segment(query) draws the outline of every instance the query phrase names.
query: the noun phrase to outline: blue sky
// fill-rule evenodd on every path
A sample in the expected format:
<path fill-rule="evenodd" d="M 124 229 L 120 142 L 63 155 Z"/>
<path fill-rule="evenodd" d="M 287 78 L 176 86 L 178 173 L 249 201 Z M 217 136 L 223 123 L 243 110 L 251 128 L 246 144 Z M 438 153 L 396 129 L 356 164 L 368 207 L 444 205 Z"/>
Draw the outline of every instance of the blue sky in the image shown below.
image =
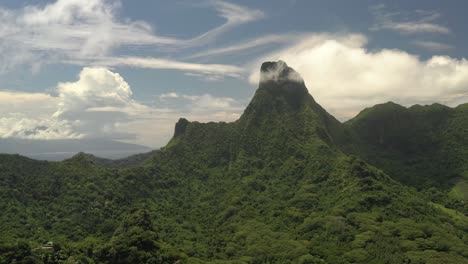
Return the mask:
<path fill-rule="evenodd" d="M 231 121 L 237 119 L 256 90 L 260 63 L 265 60 L 283 59 L 300 73 L 315 99 L 340 120 L 349 119 L 365 107 L 391 100 L 405 105 L 439 103 L 455 106 L 468 101 L 468 41 L 465 26 L 468 22 L 464 12 L 468 6 L 465 1 L 233 1 L 208 0 L 204 1 L 104 0 L 24 0 L 5 0 L 0 3 L 0 117 L 0 137 L 11 137 L 44 139 L 100 137 L 138 143 L 156 147 L 163 146 L 171 136 L 174 124 L 180 116 L 199 121 Z"/>

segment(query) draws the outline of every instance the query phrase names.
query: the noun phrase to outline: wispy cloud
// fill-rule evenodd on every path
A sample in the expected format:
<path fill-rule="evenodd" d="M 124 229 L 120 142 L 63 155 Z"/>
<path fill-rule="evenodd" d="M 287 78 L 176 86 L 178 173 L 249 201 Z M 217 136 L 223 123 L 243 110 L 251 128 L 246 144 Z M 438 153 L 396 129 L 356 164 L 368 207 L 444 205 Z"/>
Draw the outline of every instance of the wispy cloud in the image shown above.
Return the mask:
<path fill-rule="evenodd" d="M 197 79 L 212 82 L 225 80 L 224 79 L 225 76 L 220 74 L 208 74 L 210 75 L 198 73 L 192 72 L 187 72 L 183 74 L 191 77 L 196 77 Z M 230 76 L 233 77 L 237 77 L 242 78 L 241 74 L 236 76 Z"/>
<path fill-rule="evenodd" d="M 174 92 L 171 92 L 167 93 L 161 94 L 157 97 L 161 100 L 171 99 L 175 98 L 179 98 L 179 95 L 176 93 Z"/>
<path fill-rule="evenodd" d="M 72 61 L 69 63 L 76 64 L 111 67 L 118 67 L 122 66 L 139 68 L 160 69 L 170 69 L 183 71 L 196 72 L 209 75 L 220 75 L 234 77 L 239 77 L 244 70 L 240 67 L 232 65 L 220 64 L 204 64 L 184 62 L 179 61 L 148 57 L 106 57 L 102 58 L 97 58 L 92 61 L 87 60 L 83 61 Z"/>
<path fill-rule="evenodd" d="M 178 113 L 182 113 L 187 116 L 200 115 L 206 115 L 212 118 L 214 116 L 219 117 L 217 119 L 223 115 L 226 115 L 224 120 L 233 120 L 233 117 L 238 118 L 245 106 L 242 102 L 230 97 L 219 97 L 209 94 L 196 95 L 182 94 L 174 92 L 165 93 L 158 96 L 158 103 L 162 106 L 168 109 L 172 109 Z M 206 118 L 202 118 L 203 120 L 207 120 Z"/>
<path fill-rule="evenodd" d="M 374 24 L 370 29 L 374 31 L 383 30 L 390 30 L 398 32 L 402 34 L 418 34 L 422 33 L 443 34 L 448 34 L 451 32 L 449 28 L 443 25 L 436 23 L 436 19 L 440 18 L 440 13 L 434 11 L 418 10 L 412 13 L 392 12 L 387 12 L 384 4 L 379 5 L 371 6 L 370 8 L 375 20 Z"/>
<path fill-rule="evenodd" d="M 178 40 L 153 34 L 151 26 L 143 21 L 119 20 L 116 16 L 116 10 L 120 6 L 114 2 L 100 0 L 80 1 L 76 0 L 60 0 L 42 7 L 38 6 L 29 6 L 16 10 L 0 8 L 0 53 L 14 54 L 22 59 L 12 61 L 2 58 L 2 67 L 14 66 L 14 64 L 38 60 L 48 63 L 52 61 L 59 61 L 64 58 L 79 58 L 85 56 L 102 56 L 110 53 L 113 49 L 121 46 L 144 45 L 174 45 L 180 41 Z"/>
<path fill-rule="evenodd" d="M 239 52 L 259 47 L 274 44 L 288 43 L 293 42 L 301 38 L 301 34 L 277 34 L 273 35 L 268 35 L 244 41 L 231 45 L 220 48 L 216 48 L 203 51 L 193 54 L 187 58 L 192 58 L 209 57 L 230 54 L 235 54 Z"/>
<path fill-rule="evenodd" d="M 223 1 L 208 1 L 209 6 L 215 9 L 217 15 L 226 20 L 223 24 L 207 31 L 200 35 L 190 39 L 180 39 L 159 35 L 154 32 L 152 26 L 145 21 L 128 19 L 119 17 L 120 1 L 94 0 L 59 0 L 45 5 L 29 5 L 20 9 L 9 9 L 0 7 L 0 70 L 6 71 L 20 65 L 26 64 L 38 69 L 42 64 L 67 63 L 77 63 L 81 65 L 84 61 L 90 65 L 120 66 L 191 71 L 207 74 L 226 74 L 231 76 L 240 72 L 237 67 L 228 65 L 187 63 L 169 57 L 172 52 L 182 49 L 205 45 L 213 41 L 222 34 L 240 25 L 260 19 L 265 16 L 262 11 Z M 113 53 L 120 47 L 140 47 L 148 46 L 160 51 L 165 51 L 165 59 L 153 58 L 125 57 L 123 53 L 117 56 Z"/>
<path fill-rule="evenodd" d="M 443 43 L 432 41 L 419 40 L 418 40 L 411 41 L 412 44 L 425 49 L 428 50 L 437 52 L 444 51 L 448 51 L 453 49 L 454 47 L 451 45 Z"/>
<path fill-rule="evenodd" d="M 189 40 L 182 42 L 182 47 L 188 47 L 199 46 L 204 45 L 212 41 L 220 35 L 240 25 L 257 20 L 264 18 L 265 14 L 261 10 L 253 9 L 243 6 L 219 0 L 213 0 L 208 2 L 216 9 L 218 15 L 226 20 L 225 23 L 198 36 Z"/>

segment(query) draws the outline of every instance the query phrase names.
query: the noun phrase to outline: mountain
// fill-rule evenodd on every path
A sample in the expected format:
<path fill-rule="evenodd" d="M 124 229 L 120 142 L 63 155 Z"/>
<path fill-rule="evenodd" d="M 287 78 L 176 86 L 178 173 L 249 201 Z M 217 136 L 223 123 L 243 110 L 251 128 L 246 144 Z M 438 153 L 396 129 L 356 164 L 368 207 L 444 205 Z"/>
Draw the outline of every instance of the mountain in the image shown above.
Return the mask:
<path fill-rule="evenodd" d="M 166 147 L 152 153 L 139 165 L 121 168 L 107 166 L 93 156 L 80 154 L 62 162 L 37 161 L 16 155 L 0 155 L 0 233 L 3 239 L 0 243 L 0 262 L 35 262 L 58 263 L 62 261 L 87 263 L 468 263 L 468 217 L 461 204 L 466 201 L 433 184 L 427 188 L 415 189 L 411 180 L 407 182 L 392 168 L 404 162 L 391 160 L 387 168 L 381 169 L 371 165 L 383 159 L 386 149 L 404 148 L 392 125 L 381 132 L 379 121 L 394 117 L 391 113 L 407 109 L 390 104 L 377 111 L 370 109 L 345 124 L 340 123 L 317 103 L 309 93 L 300 76 L 283 62 L 265 62 L 261 68 L 261 80 L 255 95 L 239 120 L 229 123 L 198 123 L 181 118 L 175 126 L 174 135 Z M 464 140 L 454 131 L 450 142 L 462 145 Z M 449 119 L 458 124 L 467 116 L 460 112 Z M 35 249 L 47 241 L 54 241 L 53 249 Z M 438 120 L 423 125 L 436 129 Z M 378 157 L 374 160 L 370 153 L 374 148 Z M 407 174 L 419 181 L 422 176 Z M 407 148 L 416 152 L 418 144 Z M 433 147 L 424 145 L 422 152 Z M 372 118 L 388 111 L 388 115 Z M 406 132 L 399 137 L 413 135 Z"/>
<path fill-rule="evenodd" d="M 42 160 L 58 161 L 70 158 L 74 155 L 80 152 L 86 152 L 100 157 L 112 159 L 120 159 L 134 154 L 151 151 L 151 148 L 145 146 L 104 139 L 71 139 L 49 140 L 23 139 L 9 138 L 0 139 L 0 153 L 18 154 L 32 158 Z"/>
<path fill-rule="evenodd" d="M 153 155 L 159 150 L 153 150 L 153 151 L 135 154 L 124 158 L 114 159 L 110 159 L 98 157 L 94 155 L 82 152 L 78 153 L 70 158 L 63 161 L 67 162 L 71 162 L 77 160 L 84 161 L 98 167 L 111 168 L 127 168 L 140 166 L 146 162 Z"/>
<path fill-rule="evenodd" d="M 434 187 L 452 189 L 452 195 L 467 199 L 468 195 L 468 130 L 468 103 L 452 108 L 438 104 L 422 106 L 416 105 L 408 108 L 389 102 L 363 110 L 354 118 L 345 123 L 354 139 L 350 141 L 352 146 L 347 146 L 348 152 L 358 155 L 373 165 L 380 168 L 397 180 L 420 189 Z"/>

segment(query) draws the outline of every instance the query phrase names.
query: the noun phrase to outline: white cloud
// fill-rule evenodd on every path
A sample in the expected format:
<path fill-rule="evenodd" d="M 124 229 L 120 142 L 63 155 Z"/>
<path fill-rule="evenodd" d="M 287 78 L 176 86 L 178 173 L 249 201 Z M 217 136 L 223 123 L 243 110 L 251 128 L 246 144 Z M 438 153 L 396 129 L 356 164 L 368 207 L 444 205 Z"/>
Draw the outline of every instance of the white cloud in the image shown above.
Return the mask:
<path fill-rule="evenodd" d="M 403 14 L 398 12 L 390 13 L 386 12 L 384 4 L 372 6 L 370 9 L 375 19 L 375 24 L 371 28 L 371 30 L 390 30 L 405 34 L 431 33 L 436 34 L 448 34 L 452 31 L 447 27 L 434 22 L 441 16 L 438 12 L 431 11 L 417 10 L 413 13 L 409 14 Z"/>
<path fill-rule="evenodd" d="M 70 123 L 75 131 L 88 137 L 126 138 L 132 136 L 116 129 L 118 124 L 128 122 L 136 114 L 147 111 L 146 107 L 132 99 L 132 92 L 129 85 L 119 74 L 104 68 L 84 68 L 81 72 L 77 81 L 73 82 L 59 83 L 57 89 L 59 101 L 57 110 L 54 114 L 53 117 L 59 120 L 65 120 Z"/>
<path fill-rule="evenodd" d="M 3 103 L 0 112 L 2 116 L 1 121 L 0 137 L 12 137 L 42 139 L 76 138 L 91 137 L 103 137 L 116 139 L 133 137 L 130 134 L 120 132 L 117 128 L 120 123 L 128 122 L 132 117 L 148 112 L 148 108 L 132 99 L 132 92 L 127 82 L 118 74 L 103 68 L 83 68 L 76 82 L 59 83 L 56 90 L 57 96 L 41 93 L 20 93 L 4 91 L 0 93 L 0 103 Z"/>
<path fill-rule="evenodd" d="M 406 105 L 438 102 L 454 106 L 462 101 L 468 99 L 468 61 L 464 59 L 457 59 L 446 56 L 435 56 L 427 60 L 422 60 L 417 56 L 400 50 L 388 49 L 373 51 L 366 49 L 367 40 L 365 36 L 359 35 L 316 35 L 304 39 L 300 42 L 285 49 L 279 50 L 259 60 L 251 66 L 253 70 L 249 80 L 256 85 L 259 79 L 258 65 L 263 61 L 281 59 L 300 73 L 312 95 L 328 110 L 341 119 L 346 119 L 352 117 L 359 111 L 366 107 L 391 100 Z"/>
<path fill-rule="evenodd" d="M 40 138 L 44 139 L 61 138 L 65 137 L 70 138 L 77 138 L 82 136 L 77 133 L 74 133 L 66 121 L 61 121 L 51 118 L 56 109 L 59 102 L 59 98 L 43 93 L 26 93 L 7 91 L 0 91 L 0 121 L 0 138 L 10 137 L 29 138 Z"/>
<path fill-rule="evenodd" d="M 104 68 L 91 68 L 85 67 L 79 75 L 79 79 L 75 82 L 59 83 L 57 89 L 60 100 L 59 107 L 54 116 L 57 117 L 64 117 L 71 118 L 76 112 L 80 113 L 94 107 L 114 107 L 121 108 L 133 103 L 131 99 L 132 93 L 128 84 L 119 74 Z"/>
<path fill-rule="evenodd" d="M 9 137 L 35 139 L 50 139 L 73 138 L 82 138 L 82 135 L 73 131 L 68 122 L 49 118 L 41 119 L 17 115 L 10 117 L 4 117 L 0 118 L 0 138 L 7 138 Z"/>

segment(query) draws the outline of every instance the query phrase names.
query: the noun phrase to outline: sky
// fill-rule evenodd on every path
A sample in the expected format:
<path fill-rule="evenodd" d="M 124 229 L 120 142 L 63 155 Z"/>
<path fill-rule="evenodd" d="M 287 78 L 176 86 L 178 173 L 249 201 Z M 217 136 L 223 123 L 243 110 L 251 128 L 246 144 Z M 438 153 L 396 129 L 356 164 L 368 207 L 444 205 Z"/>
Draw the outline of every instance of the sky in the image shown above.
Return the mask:
<path fill-rule="evenodd" d="M 419 0 L 409 1 L 379 1 L 289 0 L 240 1 L 203 0 L 197 1 L 163 0 L 1 0 L 0 5 L 0 138 L 56 139 L 73 138 L 103 138 L 135 143 L 157 148 L 165 145 L 172 136 L 175 122 L 181 117 L 200 122 L 237 120 L 258 87 L 259 67 L 263 61 L 283 60 L 300 74 L 316 101 L 341 121 L 351 119 L 364 108 L 389 101 L 405 105 L 441 103 L 454 107 L 468 101 L 468 38 L 466 31 L 468 2 L 462 0 L 444 1 Z"/>

